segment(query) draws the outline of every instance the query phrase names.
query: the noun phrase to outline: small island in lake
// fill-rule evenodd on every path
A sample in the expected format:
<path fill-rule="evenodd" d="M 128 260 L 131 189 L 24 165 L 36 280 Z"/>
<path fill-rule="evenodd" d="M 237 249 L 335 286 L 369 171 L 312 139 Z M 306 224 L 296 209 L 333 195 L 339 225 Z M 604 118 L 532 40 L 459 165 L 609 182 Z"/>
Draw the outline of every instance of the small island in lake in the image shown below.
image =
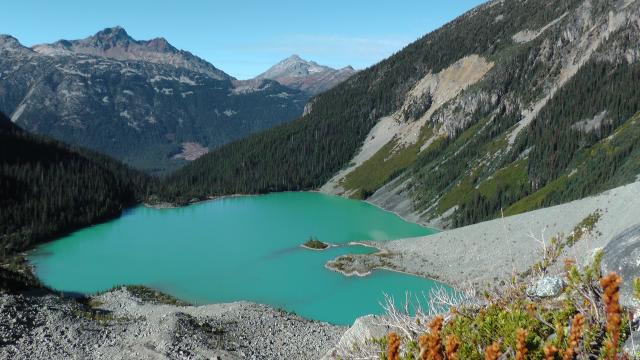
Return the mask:
<path fill-rule="evenodd" d="M 329 247 L 330 245 L 326 243 L 321 241 L 314 237 L 311 237 L 308 241 L 301 245 L 303 247 L 314 250 L 323 250 Z"/>

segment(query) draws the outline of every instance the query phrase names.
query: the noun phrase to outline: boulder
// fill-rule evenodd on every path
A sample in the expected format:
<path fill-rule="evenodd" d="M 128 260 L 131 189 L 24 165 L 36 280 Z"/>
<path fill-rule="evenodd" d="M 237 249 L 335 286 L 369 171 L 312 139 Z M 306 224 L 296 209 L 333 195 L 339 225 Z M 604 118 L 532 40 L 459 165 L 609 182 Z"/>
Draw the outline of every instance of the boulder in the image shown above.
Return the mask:
<path fill-rule="evenodd" d="M 351 349 L 355 346 L 364 345 L 367 340 L 376 339 L 384 337 L 389 333 L 391 329 L 380 324 L 381 320 L 381 316 L 373 315 L 368 315 L 356 319 L 354 323 L 342 336 L 336 346 L 325 355 L 322 359 L 325 360 L 341 358 L 344 354 L 341 353 L 345 350 Z"/>
<path fill-rule="evenodd" d="M 623 351 L 630 355 L 632 359 L 633 358 L 638 358 L 638 356 L 637 356 L 640 352 L 640 332 L 636 331 L 633 331 L 629 337 L 623 345 Z"/>
<path fill-rule="evenodd" d="M 629 228 L 612 238 L 610 242 L 605 247 L 601 267 L 603 274 L 607 274 L 611 272 L 616 272 L 622 277 L 621 294 L 620 299 L 621 305 L 631 310 L 640 310 L 640 301 L 634 297 L 632 280 L 640 277 L 640 224 Z"/>
<path fill-rule="evenodd" d="M 527 294 L 532 297 L 543 298 L 554 297 L 559 296 L 562 292 L 565 285 L 563 280 L 559 277 L 548 276 L 534 282 L 527 290 Z"/>

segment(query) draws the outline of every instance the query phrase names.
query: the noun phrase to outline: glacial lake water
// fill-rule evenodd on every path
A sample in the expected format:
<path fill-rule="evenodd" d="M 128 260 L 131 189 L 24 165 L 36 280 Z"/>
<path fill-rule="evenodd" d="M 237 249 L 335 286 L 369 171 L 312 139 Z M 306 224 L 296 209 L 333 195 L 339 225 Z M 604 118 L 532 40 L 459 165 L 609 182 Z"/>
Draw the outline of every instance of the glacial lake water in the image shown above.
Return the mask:
<path fill-rule="evenodd" d="M 407 291 L 420 296 L 441 283 L 391 271 L 376 271 L 368 277 L 347 277 L 323 267 L 327 261 L 341 254 L 370 252 L 374 249 L 358 246 L 341 246 L 322 251 L 304 249 L 299 246 L 312 236 L 329 243 L 342 244 L 360 240 L 385 240 L 426 235 L 436 231 L 403 220 L 395 215 L 363 202 L 315 193 L 302 192 L 226 198 L 175 209 L 152 209 L 140 206 L 128 211 L 121 217 L 109 222 L 86 228 L 38 248 L 29 256 L 37 275 L 44 283 L 57 290 L 90 294 L 109 289 L 116 285 L 135 284 L 150 286 L 187 301 L 198 304 L 246 300 L 282 308 L 308 318 L 339 324 L 351 324 L 358 316 L 382 312 L 381 304 L 385 292 L 402 301 Z"/>

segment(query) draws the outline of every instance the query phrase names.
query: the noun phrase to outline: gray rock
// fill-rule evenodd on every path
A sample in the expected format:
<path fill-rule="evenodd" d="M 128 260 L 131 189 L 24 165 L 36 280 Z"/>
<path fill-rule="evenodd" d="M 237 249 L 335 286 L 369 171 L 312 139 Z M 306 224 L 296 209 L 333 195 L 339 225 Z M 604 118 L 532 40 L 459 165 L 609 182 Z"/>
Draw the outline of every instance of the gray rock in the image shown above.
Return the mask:
<path fill-rule="evenodd" d="M 623 350 L 633 358 L 639 358 L 638 355 L 640 352 L 640 332 L 636 331 L 633 331 L 623 346 Z"/>
<path fill-rule="evenodd" d="M 379 338 L 386 336 L 391 329 L 380 324 L 381 320 L 381 316 L 370 315 L 369 315 L 358 318 L 353 324 L 342 336 L 334 349 L 330 350 L 322 359 L 327 360 L 342 358 L 344 356 L 343 352 L 348 349 L 352 349 L 354 346 L 363 345 L 367 340 Z"/>
<path fill-rule="evenodd" d="M 561 278 L 557 277 L 544 277 L 531 285 L 527 290 L 527 294 L 532 297 L 544 298 L 547 297 L 555 297 L 561 294 L 564 287 L 564 282 Z"/>
<path fill-rule="evenodd" d="M 640 309 L 640 303 L 633 295 L 633 289 L 632 280 L 636 278 L 640 277 L 640 223 L 627 229 L 613 238 L 604 249 L 604 253 L 601 265 L 602 270 L 604 274 L 615 272 L 619 274 L 622 278 L 623 282 L 621 286 L 621 304 L 625 307 L 631 309 Z"/>
<path fill-rule="evenodd" d="M 103 316 L 102 321 L 96 321 L 88 312 L 88 307 L 71 299 L 63 299 L 55 295 L 0 294 L 0 345 L 0 359 L 50 360 L 54 359 L 217 359 L 231 360 L 250 359 L 319 359 L 344 334 L 345 328 L 302 318 L 267 306 L 245 302 L 196 306 L 181 306 L 151 302 L 138 298 L 124 288 L 97 295 L 95 299 Z"/>

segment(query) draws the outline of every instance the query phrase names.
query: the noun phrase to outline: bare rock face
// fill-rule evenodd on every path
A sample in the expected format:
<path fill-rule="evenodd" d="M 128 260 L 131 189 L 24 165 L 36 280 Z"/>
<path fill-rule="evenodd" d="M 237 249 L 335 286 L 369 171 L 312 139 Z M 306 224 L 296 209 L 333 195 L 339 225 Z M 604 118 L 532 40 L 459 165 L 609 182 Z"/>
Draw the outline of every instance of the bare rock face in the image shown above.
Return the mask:
<path fill-rule="evenodd" d="M 322 358 L 323 360 L 340 359 L 355 347 L 362 346 L 366 344 L 369 340 L 385 337 L 391 330 L 391 328 L 381 324 L 381 317 L 374 315 L 369 315 L 358 318 L 353 324 L 342 336 L 336 346 L 332 349 Z"/>
<path fill-rule="evenodd" d="M 615 272 L 619 274 L 622 278 L 620 302 L 625 307 L 634 310 L 640 309 L 640 301 L 634 297 L 634 294 L 632 281 L 637 278 L 640 278 L 640 224 L 627 229 L 612 239 L 604 249 L 604 254 L 601 266 L 604 274 Z"/>
<path fill-rule="evenodd" d="M 255 79 L 267 79 L 274 80 L 286 86 L 301 90 L 313 95 L 323 92 L 333 87 L 351 77 L 356 71 L 350 66 L 340 69 L 334 69 L 330 67 L 317 64 L 316 62 L 304 60 L 296 54 L 278 63 L 265 72 L 256 77 Z"/>
<path fill-rule="evenodd" d="M 636 331 L 632 331 L 630 336 L 629 337 L 625 342 L 623 346 L 623 350 L 628 354 L 629 354 L 633 357 L 631 358 L 638 358 L 638 354 L 640 353 L 640 332 Z"/>
<path fill-rule="evenodd" d="M 61 40 L 51 44 L 34 45 L 33 50 L 42 54 L 56 56 L 64 56 L 80 54 L 99 56 L 120 60 L 135 60 L 170 65 L 202 73 L 219 80 L 229 80 L 233 78 L 206 61 L 186 51 L 175 48 L 165 38 L 157 38 L 146 41 L 134 40 L 121 26 L 107 28 L 87 38 L 80 40 Z"/>

